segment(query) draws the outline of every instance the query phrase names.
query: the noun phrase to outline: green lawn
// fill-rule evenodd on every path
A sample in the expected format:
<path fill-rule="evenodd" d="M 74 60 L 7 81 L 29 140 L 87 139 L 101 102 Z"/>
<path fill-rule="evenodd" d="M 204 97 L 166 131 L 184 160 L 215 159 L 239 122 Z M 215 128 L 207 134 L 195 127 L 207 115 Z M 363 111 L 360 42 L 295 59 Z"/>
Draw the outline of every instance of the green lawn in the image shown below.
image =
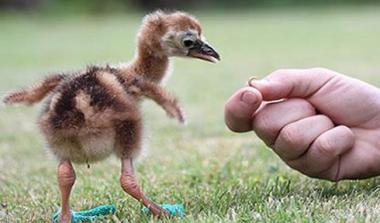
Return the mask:
<path fill-rule="evenodd" d="M 146 118 L 146 151 L 138 162 L 138 175 L 145 192 L 157 203 L 184 203 L 187 218 L 170 220 L 181 222 L 371 222 L 380 222 L 380 177 L 362 181 L 348 181 L 337 184 L 307 178 L 285 166 L 253 133 L 235 134 L 228 131 L 223 122 L 223 102 L 252 75 L 263 76 L 277 68 L 294 67 L 327 67 L 367 81 L 380 87 L 380 5 L 364 7 L 272 10 L 258 10 L 242 12 L 203 12 L 195 13 L 201 21 L 208 40 L 221 53 L 222 61 L 216 65 L 194 60 L 175 59 L 174 73 L 167 87 L 179 97 L 186 111 L 189 122 L 185 127 L 167 118 L 162 110 L 151 102 L 144 103 L 144 114 Z M 28 85 L 50 72 L 75 70 L 92 63 L 114 63 L 127 60 L 133 56 L 135 35 L 142 15 L 135 14 L 131 15 L 60 17 L 42 17 L 35 15 L 8 15 L 0 16 L 0 95 L 12 89 Z M 21 106 L 9 107 L 1 106 L 0 114 L 0 222 L 46 222 L 59 206 L 59 194 L 56 181 L 56 162 L 44 149 L 44 142 L 36 127 L 35 122 L 40 106 L 28 107 Z M 119 185 L 119 161 L 113 157 L 103 162 L 94 164 L 88 170 L 86 166 L 76 166 L 77 180 L 72 196 L 72 205 L 76 210 L 85 209 L 102 204 L 115 204 L 118 209 L 115 216 L 109 218 L 110 222 L 138 222 L 151 220 L 140 212 L 142 206 L 123 192 Z"/>

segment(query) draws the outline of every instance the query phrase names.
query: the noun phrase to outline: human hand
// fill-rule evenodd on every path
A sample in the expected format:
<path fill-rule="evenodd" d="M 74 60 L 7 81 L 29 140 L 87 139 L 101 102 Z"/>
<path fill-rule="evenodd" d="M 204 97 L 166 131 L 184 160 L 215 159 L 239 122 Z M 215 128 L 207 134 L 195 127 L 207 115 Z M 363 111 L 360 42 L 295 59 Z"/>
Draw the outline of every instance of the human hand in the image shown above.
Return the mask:
<path fill-rule="evenodd" d="M 380 174 L 380 89 L 359 80 L 351 78 L 330 70 L 321 68 L 311 69 L 289 69 L 275 71 L 262 80 L 252 80 L 250 85 L 239 90 L 225 103 L 225 122 L 232 131 L 243 132 L 254 130 L 267 146 L 271 147 L 287 165 L 311 177 L 326 179 L 333 181 L 338 181 L 342 179 L 353 179 L 366 178 Z"/>

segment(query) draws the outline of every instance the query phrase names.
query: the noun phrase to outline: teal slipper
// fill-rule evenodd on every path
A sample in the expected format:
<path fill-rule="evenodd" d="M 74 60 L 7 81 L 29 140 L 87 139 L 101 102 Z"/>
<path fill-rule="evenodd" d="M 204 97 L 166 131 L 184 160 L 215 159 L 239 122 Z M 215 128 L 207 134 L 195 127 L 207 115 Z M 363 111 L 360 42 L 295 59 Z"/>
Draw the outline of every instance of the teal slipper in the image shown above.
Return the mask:
<path fill-rule="evenodd" d="M 175 217 L 180 217 L 180 218 L 184 217 L 184 212 L 185 214 L 184 207 L 182 204 L 172 204 L 174 205 L 168 204 L 163 204 L 159 206 L 164 209 L 165 209 L 170 212 L 171 215 Z M 144 213 L 149 214 L 150 214 L 150 210 L 148 208 L 144 207 L 142 210 Z"/>
<path fill-rule="evenodd" d="M 80 211 L 74 212 L 76 211 L 71 211 L 71 222 L 73 223 L 86 222 L 92 222 L 103 218 L 103 216 L 110 214 L 114 214 L 116 211 L 116 207 L 112 205 L 101 205 L 103 206 L 99 206 L 92 209 Z M 61 212 L 61 208 L 55 213 L 53 214 L 52 219 L 53 223 L 58 223 L 58 220 Z"/>

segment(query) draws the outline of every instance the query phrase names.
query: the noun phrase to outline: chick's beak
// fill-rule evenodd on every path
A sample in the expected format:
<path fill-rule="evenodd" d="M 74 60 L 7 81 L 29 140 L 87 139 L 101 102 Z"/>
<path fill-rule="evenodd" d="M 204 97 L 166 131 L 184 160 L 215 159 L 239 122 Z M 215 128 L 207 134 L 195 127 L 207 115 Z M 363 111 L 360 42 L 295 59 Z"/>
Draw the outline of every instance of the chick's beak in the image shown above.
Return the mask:
<path fill-rule="evenodd" d="M 220 60 L 220 56 L 219 55 L 211 46 L 204 42 L 200 40 L 197 40 L 194 45 L 194 46 L 189 49 L 188 56 L 201 59 L 204 60 L 215 63 Z"/>

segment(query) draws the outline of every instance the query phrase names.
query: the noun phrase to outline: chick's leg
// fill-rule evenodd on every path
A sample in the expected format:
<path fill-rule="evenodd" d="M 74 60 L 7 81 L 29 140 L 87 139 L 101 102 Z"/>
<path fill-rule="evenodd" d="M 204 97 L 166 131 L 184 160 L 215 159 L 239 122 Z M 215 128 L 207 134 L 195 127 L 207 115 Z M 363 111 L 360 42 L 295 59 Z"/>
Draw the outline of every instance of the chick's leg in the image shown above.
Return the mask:
<path fill-rule="evenodd" d="M 59 187 L 61 195 L 61 214 L 59 220 L 59 222 L 63 222 L 67 223 L 71 222 L 71 217 L 69 200 L 71 191 L 76 179 L 75 172 L 70 161 L 68 160 L 63 160 L 59 162 L 58 171 L 58 179 Z"/>
<path fill-rule="evenodd" d="M 121 167 L 122 165 L 120 181 L 122 187 L 124 191 L 139 201 L 143 203 L 143 205 L 150 209 L 154 216 L 158 216 L 159 217 L 165 215 L 170 217 L 170 213 L 164 209 L 163 209 L 157 205 L 145 196 L 140 187 L 134 174 L 134 169 L 132 159 L 126 158 L 128 159 L 122 159 Z"/>
<path fill-rule="evenodd" d="M 119 120 L 115 125 L 116 138 L 115 141 L 115 148 L 118 155 L 121 159 L 121 173 L 120 180 L 121 186 L 123 190 L 134 198 L 143 203 L 146 207 L 150 209 L 152 213 L 156 216 L 169 215 L 169 212 L 161 208 L 146 197 L 142 191 L 135 176 L 132 158 L 136 156 L 141 147 L 142 135 L 142 121 L 140 115 L 138 111 L 131 108 L 128 114 L 124 120 Z"/>

